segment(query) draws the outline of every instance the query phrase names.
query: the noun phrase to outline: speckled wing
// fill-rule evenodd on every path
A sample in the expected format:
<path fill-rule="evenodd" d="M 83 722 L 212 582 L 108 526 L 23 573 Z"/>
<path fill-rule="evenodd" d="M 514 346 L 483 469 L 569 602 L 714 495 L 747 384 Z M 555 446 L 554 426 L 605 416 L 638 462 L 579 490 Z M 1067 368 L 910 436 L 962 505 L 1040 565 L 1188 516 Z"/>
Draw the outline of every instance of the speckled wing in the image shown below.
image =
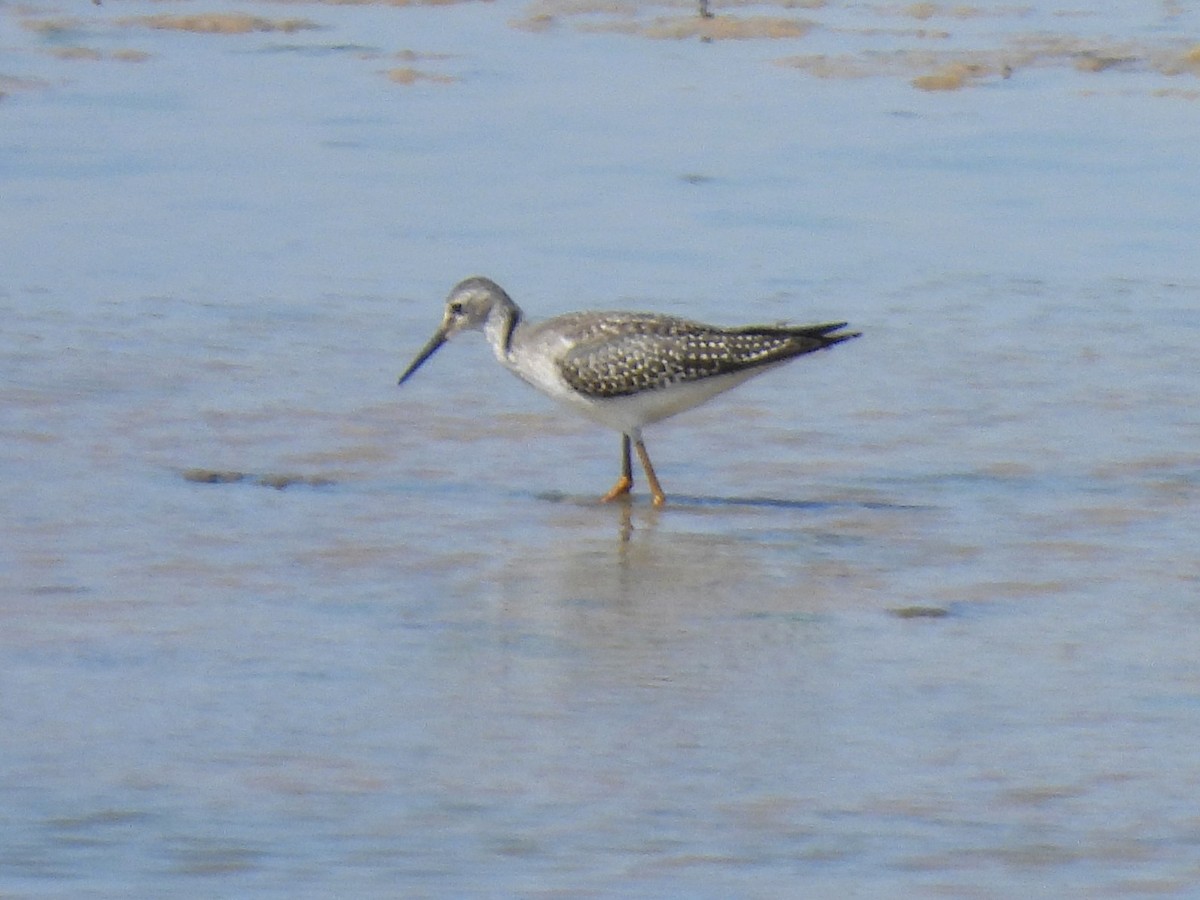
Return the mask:
<path fill-rule="evenodd" d="M 620 397 L 760 367 L 817 350 L 858 335 L 831 335 L 845 323 L 797 327 L 754 326 L 726 329 L 669 317 L 629 314 L 613 314 L 593 319 L 586 334 L 577 334 L 574 346 L 559 359 L 560 373 L 575 392 L 594 398 Z"/>

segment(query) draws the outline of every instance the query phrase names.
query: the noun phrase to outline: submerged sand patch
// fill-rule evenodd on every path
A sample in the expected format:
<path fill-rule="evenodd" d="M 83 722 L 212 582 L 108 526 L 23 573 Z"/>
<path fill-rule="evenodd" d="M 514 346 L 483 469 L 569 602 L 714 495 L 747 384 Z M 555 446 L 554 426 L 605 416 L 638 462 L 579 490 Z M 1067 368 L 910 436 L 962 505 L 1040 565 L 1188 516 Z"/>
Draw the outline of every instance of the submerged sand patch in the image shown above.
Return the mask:
<path fill-rule="evenodd" d="M 696 15 L 656 19 L 646 22 L 633 20 L 611 23 L 591 23 L 579 25 L 579 30 L 587 32 L 607 32 L 634 35 L 659 40 L 678 40 L 698 38 L 705 41 L 799 38 L 807 34 L 814 25 L 804 20 L 783 17 L 753 16 L 742 18 L 721 15 L 707 18 Z"/>
<path fill-rule="evenodd" d="M 823 79 L 881 77 L 902 78 L 919 91 L 954 91 L 1002 81 L 1028 69 L 1053 69 L 1098 76 L 1139 72 L 1175 76 L 1200 76 L 1200 42 L 1167 43 L 1175 32 L 1164 26 L 1158 41 L 1142 43 L 1082 32 L 1095 12 L 1067 7 L 1049 12 L 1064 28 L 1032 32 L 1026 23 L 1039 10 L 1031 4 L 976 3 L 809 0 L 616 0 L 532 0 L 523 16 L 509 23 L 516 28 L 540 34 L 564 25 L 580 32 L 619 34 L 655 40 L 762 40 L 807 38 L 820 31 L 823 52 L 785 57 L 773 62 Z M 1181 11 L 1168 4 L 1147 13 L 1149 25 L 1157 18 L 1165 25 Z M 1188 89 L 1144 90 L 1144 94 L 1179 95 Z M 803 19 L 785 14 L 798 8 L 810 11 Z M 929 50 L 932 43 L 955 49 Z"/>
<path fill-rule="evenodd" d="M 733 14 L 732 9 L 748 6 L 759 10 L 765 7 L 776 7 L 783 11 L 824 8 L 828 0 L 779 0 L 773 3 L 762 3 L 751 0 L 709 1 L 706 6 L 684 0 L 661 0 L 657 2 L 630 2 L 626 0 L 538 0 L 527 9 L 526 14 L 510 23 L 513 28 L 534 32 L 546 32 L 561 22 L 568 22 L 577 30 L 590 33 L 615 33 L 657 40 L 677 40 L 698 39 L 706 42 L 728 40 L 783 39 L 804 37 L 815 25 L 810 21 L 789 15 L 772 15 L 762 12 L 746 15 Z"/>
<path fill-rule="evenodd" d="M 100 61 L 109 60 L 123 62 L 143 62 L 151 58 L 151 54 L 140 50 L 124 49 L 107 53 L 85 46 L 65 46 L 43 50 L 45 54 L 61 60 L 76 61 Z"/>
<path fill-rule="evenodd" d="M 51 83 L 42 79 L 27 77 L 12 76 L 0 74 L 0 96 L 22 91 L 45 89 L 50 87 Z"/>
<path fill-rule="evenodd" d="M 890 78 L 903 80 L 920 92 L 950 92 L 993 85 L 1031 70 L 1061 69 L 1080 95 L 1128 90 L 1117 80 L 1129 74 L 1155 75 L 1182 83 L 1145 84 L 1144 77 L 1133 90 L 1147 96 L 1189 98 L 1194 89 L 1191 80 L 1200 78 L 1200 43 L 1171 20 L 1183 12 L 1167 3 L 1147 13 L 1137 41 L 1085 33 L 1096 14 L 1083 7 L 1041 11 L 1039 31 L 1031 30 L 1034 6 L 985 2 L 959 3 L 930 0 L 618 0 L 531 0 L 509 26 L 537 34 L 565 28 L 584 33 L 614 34 L 656 41 L 804 41 L 820 51 L 777 58 L 772 63 L 822 79 Z M 100 51 L 91 46 L 98 29 L 135 27 L 202 34 L 298 33 L 324 27 L 308 18 L 267 16 L 238 11 L 205 11 L 110 18 L 74 6 L 70 15 L 38 15 L 30 6 L 9 8 L 21 27 L 45 40 L 37 52 L 67 61 L 97 60 L 144 61 L 151 55 L 139 50 Z M 395 84 L 452 83 L 461 79 L 402 58 L 382 73 Z M 308 5 L 437 6 L 474 0 L 275 0 L 279 3 Z M 358 58 L 388 58 L 382 49 L 370 48 Z"/>
<path fill-rule="evenodd" d="M 56 48 L 46 51 L 50 55 L 62 60 L 100 60 L 104 58 L 103 54 L 96 50 L 91 48 L 80 46 L 69 46 Z"/>
<path fill-rule="evenodd" d="M 412 67 L 402 66 L 386 70 L 385 74 L 391 82 L 404 85 L 410 85 L 422 82 L 441 84 L 451 84 L 459 81 L 458 77 L 442 74 L 425 72 Z"/>
<path fill-rule="evenodd" d="M 385 76 L 393 83 L 404 85 L 412 85 L 424 82 L 436 84 L 453 84 L 462 81 L 459 77 L 442 73 L 432 72 L 417 67 L 416 63 L 439 62 L 456 58 L 454 54 L 442 53 L 420 52 L 408 49 L 391 54 L 390 58 L 405 64 L 384 70 Z"/>
<path fill-rule="evenodd" d="M 398 7 L 421 6 L 445 6 L 473 2 L 490 2 L 490 0 L 276 0 L 276 2 L 298 4 L 320 4 L 334 6 L 385 6 Z"/>
<path fill-rule="evenodd" d="M 20 28 L 48 37 L 57 37 L 82 30 L 83 24 L 80 19 L 71 17 L 59 17 L 55 18 L 22 18 L 19 22 Z"/>
<path fill-rule="evenodd" d="M 818 78 L 902 77 L 915 88 L 924 91 L 953 91 L 1010 78 L 1025 70 L 1061 68 L 1086 75 L 1156 72 L 1168 76 L 1200 76 L 1200 45 L 1178 48 L 1154 48 L 1126 41 L 1092 40 L 1075 36 L 1038 33 L 1013 35 L 991 48 L 952 50 L 930 49 L 930 45 L 902 48 L 888 53 L 872 50 L 835 56 L 815 54 L 786 57 L 775 60 L 776 65 L 799 69 Z"/>
<path fill-rule="evenodd" d="M 911 84 L 918 89 L 928 91 L 942 91 L 959 89 L 976 79 L 982 78 L 991 73 L 987 67 L 977 64 L 969 64 L 961 62 L 954 62 L 941 67 L 935 71 L 912 79 Z"/>
<path fill-rule="evenodd" d="M 140 26 L 158 30 L 172 30 L 208 34 L 245 34 L 259 32 L 275 32 L 292 33 L 304 30 L 314 30 L 321 27 L 310 20 L 297 18 L 273 19 L 242 13 L 208 13 L 175 15 L 169 14 L 129 17 L 119 20 L 119 25 Z"/>

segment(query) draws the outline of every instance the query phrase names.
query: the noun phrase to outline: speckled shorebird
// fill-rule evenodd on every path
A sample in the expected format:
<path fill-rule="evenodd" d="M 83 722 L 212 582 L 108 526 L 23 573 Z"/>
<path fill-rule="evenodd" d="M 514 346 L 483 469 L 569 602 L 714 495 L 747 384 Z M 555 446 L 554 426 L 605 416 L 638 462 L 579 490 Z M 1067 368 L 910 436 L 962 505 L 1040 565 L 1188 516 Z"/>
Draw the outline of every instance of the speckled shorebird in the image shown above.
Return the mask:
<path fill-rule="evenodd" d="M 398 380 L 402 385 L 444 342 L 465 331 L 482 330 L 501 364 L 529 384 L 596 422 L 622 433 L 622 475 L 602 499 L 605 503 L 629 493 L 632 487 L 631 446 L 638 452 L 656 507 L 666 502 L 642 439 L 642 427 L 696 406 L 754 376 L 794 358 L 859 336 L 858 332 L 839 332 L 847 323 L 832 323 L 804 326 L 752 326 L 724 328 L 659 314 L 587 311 L 561 315 L 539 323 L 528 323 L 519 307 L 502 288 L 487 278 L 471 277 L 456 285 L 447 298 L 443 320 L 436 332 Z"/>

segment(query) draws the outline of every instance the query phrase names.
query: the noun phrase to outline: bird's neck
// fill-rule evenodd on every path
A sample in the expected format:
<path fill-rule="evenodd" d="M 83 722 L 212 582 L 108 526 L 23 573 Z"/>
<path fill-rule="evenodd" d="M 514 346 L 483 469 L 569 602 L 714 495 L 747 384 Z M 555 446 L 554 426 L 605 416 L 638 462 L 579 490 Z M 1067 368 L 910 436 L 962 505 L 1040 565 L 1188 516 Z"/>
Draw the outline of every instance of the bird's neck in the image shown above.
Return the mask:
<path fill-rule="evenodd" d="M 506 304 L 499 304 L 494 307 L 488 317 L 485 327 L 485 334 L 497 358 L 502 362 L 506 362 L 509 358 L 511 351 L 513 337 L 522 320 L 522 311 L 510 301 Z"/>

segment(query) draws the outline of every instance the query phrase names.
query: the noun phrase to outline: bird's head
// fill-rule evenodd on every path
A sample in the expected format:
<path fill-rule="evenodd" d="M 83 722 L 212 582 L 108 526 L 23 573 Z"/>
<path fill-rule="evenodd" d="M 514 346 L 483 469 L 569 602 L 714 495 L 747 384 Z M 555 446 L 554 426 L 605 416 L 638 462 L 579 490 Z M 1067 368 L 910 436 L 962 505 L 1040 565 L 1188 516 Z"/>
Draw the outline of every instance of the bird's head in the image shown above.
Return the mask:
<path fill-rule="evenodd" d="M 499 319 L 509 320 L 516 308 L 511 299 L 499 285 L 489 279 L 481 277 L 472 277 L 461 282 L 453 288 L 446 300 L 443 319 L 433 336 L 401 376 L 398 383 L 402 384 L 447 341 L 466 331 L 486 330 L 490 320 L 494 323 Z"/>

